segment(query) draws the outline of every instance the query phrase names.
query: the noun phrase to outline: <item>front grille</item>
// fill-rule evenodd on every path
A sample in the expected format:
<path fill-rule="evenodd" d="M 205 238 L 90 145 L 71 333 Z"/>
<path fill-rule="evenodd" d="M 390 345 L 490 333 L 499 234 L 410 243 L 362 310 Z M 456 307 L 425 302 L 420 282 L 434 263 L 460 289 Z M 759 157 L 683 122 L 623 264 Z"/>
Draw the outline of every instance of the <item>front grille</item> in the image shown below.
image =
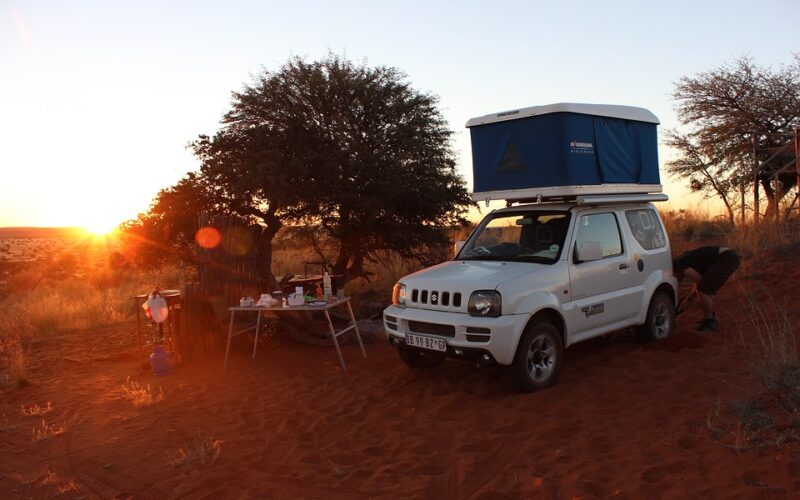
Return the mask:
<path fill-rule="evenodd" d="M 447 308 L 453 307 L 458 309 L 461 305 L 462 298 L 461 293 L 457 292 L 452 293 L 448 291 L 417 289 L 412 289 L 411 294 L 411 303 L 423 304 Z"/>
<path fill-rule="evenodd" d="M 452 338 L 455 336 L 455 327 L 451 325 L 446 325 L 415 321 L 409 321 L 409 331 L 416 333 L 429 334 Z"/>

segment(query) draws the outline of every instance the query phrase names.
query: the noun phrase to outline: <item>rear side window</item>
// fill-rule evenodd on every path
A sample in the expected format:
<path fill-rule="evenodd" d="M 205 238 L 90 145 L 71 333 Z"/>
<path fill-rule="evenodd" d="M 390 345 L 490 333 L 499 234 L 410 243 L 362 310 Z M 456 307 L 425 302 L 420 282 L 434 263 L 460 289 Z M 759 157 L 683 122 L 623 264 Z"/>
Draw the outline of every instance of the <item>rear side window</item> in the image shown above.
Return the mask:
<path fill-rule="evenodd" d="M 665 235 L 659 219 L 654 209 L 638 209 L 636 210 L 629 210 L 625 212 L 629 226 L 634 237 L 644 250 L 651 250 L 664 247 L 666 243 Z"/>
<path fill-rule="evenodd" d="M 616 218 L 613 213 L 601 213 L 599 214 L 585 215 L 581 216 L 576 239 L 576 248 L 580 248 L 584 243 L 591 244 L 599 244 L 602 249 L 602 254 L 604 258 L 622 254 L 622 245 L 618 226 Z"/>

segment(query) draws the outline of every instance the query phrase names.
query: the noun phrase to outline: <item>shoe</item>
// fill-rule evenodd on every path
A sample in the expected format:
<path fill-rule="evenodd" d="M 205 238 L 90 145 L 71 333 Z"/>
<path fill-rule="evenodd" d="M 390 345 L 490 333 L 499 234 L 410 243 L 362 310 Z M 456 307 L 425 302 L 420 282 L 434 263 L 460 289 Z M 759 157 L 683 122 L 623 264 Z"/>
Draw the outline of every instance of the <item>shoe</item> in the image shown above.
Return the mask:
<path fill-rule="evenodd" d="M 717 327 L 717 323 L 716 319 L 712 318 L 708 318 L 700 322 L 697 328 L 697 331 L 714 331 Z"/>

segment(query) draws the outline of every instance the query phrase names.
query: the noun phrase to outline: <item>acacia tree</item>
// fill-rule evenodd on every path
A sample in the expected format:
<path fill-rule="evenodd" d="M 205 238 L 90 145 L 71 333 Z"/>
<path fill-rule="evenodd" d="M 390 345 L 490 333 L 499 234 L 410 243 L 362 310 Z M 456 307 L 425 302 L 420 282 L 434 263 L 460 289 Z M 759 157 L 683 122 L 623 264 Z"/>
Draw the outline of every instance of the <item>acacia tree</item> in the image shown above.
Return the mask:
<path fill-rule="evenodd" d="M 704 148 L 693 138 L 688 134 L 682 134 L 675 131 L 668 131 L 666 143 L 680 151 L 680 157 L 667 163 L 667 170 L 671 175 L 687 179 L 691 191 L 702 193 L 706 199 L 718 198 L 725 206 L 729 223 L 735 226 L 735 218 L 734 211 L 736 190 L 743 181 L 736 167 L 726 160 L 714 146 Z"/>
<path fill-rule="evenodd" d="M 175 185 L 161 190 L 157 195 L 146 213 L 139 214 L 137 219 L 128 221 L 122 224 L 125 252 L 131 260 L 135 260 L 142 264 L 159 264 L 166 259 L 181 255 L 186 256 L 193 241 L 197 226 L 197 213 L 202 212 L 217 212 L 223 208 L 214 200 L 204 177 L 196 173 L 189 173 Z"/>
<path fill-rule="evenodd" d="M 692 190 L 719 197 L 727 207 L 729 217 L 733 223 L 732 199 L 735 188 L 753 182 L 754 144 L 758 162 L 764 162 L 775 147 L 783 146 L 794 129 L 800 125 L 800 58 L 796 55 L 793 64 L 782 66 L 777 70 L 757 66 L 751 58 L 740 58 L 733 63 L 692 77 L 682 77 L 677 84 L 673 96 L 677 101 L 678 117 L 688 132 L 668 131 L 667 144 L 676 148 L 680 156 L 667 164 L 667 170 L 674 176 L 687 179 Z M 796 184 L 795 172 L 778 174 L 778 189 L 773 186 L 776 164 L 760 171 L 759 180 L 768 200 L 767 213 L 774 212 L 789 189 Z"/>
<path fill-rule="evenodd" d="M 201 136 L 190 145 L 201 162 L 200 176 L 213 201 L 264 226 L 267 268 L 271 275 L 271 241 L 280 228 L 288 224 L 302 224 L 325 233 L 336 242 L 333 271 L 345 275 L 345 281 L 367 276 L 363 264 L 379 252 L 388 250 L 406 257 L 419 257 L 430 247 L 447 242 L 444 228 L 465 222 L 461 214 L 472 204 L 463 180 L 455 171 L 456 162 L 450 143 L 452 134 L 437 107 L 437 97 L 413 89 L 401 72 L 394 68 L 361 66 L 333 54 L 320 61 L 307 62 L 301 58 L 293 58 L 275 72 L 265 70 L 240 92 L 234 92 L 231 110 L 224 117 L 221 128 L 213 137 Z"/>

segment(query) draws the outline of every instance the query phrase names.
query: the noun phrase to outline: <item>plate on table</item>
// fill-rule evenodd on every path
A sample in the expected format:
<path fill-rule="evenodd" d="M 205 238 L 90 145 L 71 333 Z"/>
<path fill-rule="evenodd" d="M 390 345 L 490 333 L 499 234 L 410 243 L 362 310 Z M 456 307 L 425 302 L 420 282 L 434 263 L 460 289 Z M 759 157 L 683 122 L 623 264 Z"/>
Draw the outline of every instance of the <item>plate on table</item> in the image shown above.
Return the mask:
<path fill-rule="evenodd" d="M 306 305 L 315 306 L 323 306 L 327 304 L 327 302 L 323 300 L 315 300 L 311 302 Z"/>

